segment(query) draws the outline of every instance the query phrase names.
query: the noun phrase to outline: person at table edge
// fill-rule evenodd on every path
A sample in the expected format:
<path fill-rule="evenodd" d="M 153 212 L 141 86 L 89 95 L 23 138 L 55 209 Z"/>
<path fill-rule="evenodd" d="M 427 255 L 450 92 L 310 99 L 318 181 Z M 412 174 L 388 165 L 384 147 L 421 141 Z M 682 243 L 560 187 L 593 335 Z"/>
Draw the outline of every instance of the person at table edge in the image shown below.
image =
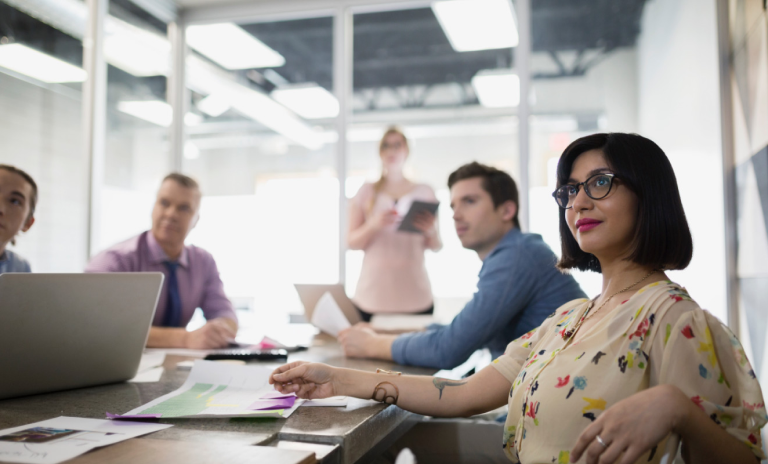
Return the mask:
<path fill-rule="evenodd" d="M 586 296 L 572 276 L 555 269 L 557 258 L 539 235 L 521 232 L 518 217 L 518 193 L 516 185 L 510 175 L 498 169 L 473 162 L 460 167 L 449 176 L 448 183 L 451 193 L 451 204 L 456 231 L 464 248 L 475 251 L 483 262 L 475 295 L 449 325 L 432 325 L 425 331 L 394 335 L 377 333 L 365 325 L 357 325 L 340 333 L 339 339 L 347 356 L 393 360 L 400 364 L 446 369 L 454 368 L 464 362 L 476 350 L 487 346 L 495 358 L 503 353 L 508 343 L 541 324 L 554 308 L 572 300 Z"/>
<path fill-rule="evenodd" d="M 165 278 L 147 343 L 147 347 L 206 349 L 226 347 L 234 339 L 238 327 L 237 318 L 232 304 L 225 294 L 215 261 L 209 252 L 193 245 L 185 245 L 184 241 L 199 219 L 199 208 L 202 195 L 196 180 L 182 174 L 172 173 L 165 177 L 160 187 L 152 213 L 152 229 L 112 247 L 93 257 L 86 268 L 86 272 L 163 272 Z M 185 328 L 198 306 L 208 321 L 201 329 L 188 332 Z"/>

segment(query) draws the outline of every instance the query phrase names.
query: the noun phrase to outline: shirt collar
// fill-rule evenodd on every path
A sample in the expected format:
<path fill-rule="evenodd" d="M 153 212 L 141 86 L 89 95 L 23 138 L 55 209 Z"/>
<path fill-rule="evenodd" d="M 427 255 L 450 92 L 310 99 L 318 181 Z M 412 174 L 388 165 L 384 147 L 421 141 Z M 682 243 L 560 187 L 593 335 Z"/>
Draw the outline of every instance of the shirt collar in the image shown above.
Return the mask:
<path fill-rule="evenodd" d="M 147 232 L 147 243 L 151 262 L 159 264 L 168 261 L 170 261 L 167 255 L 157 241 L 154 236 L 151 230 Z M 188 252 L 186 244 L 183 248 L 180 256 L 178 262 L 183 267 L 188 267 Z"/>
<path fill-rule="evenodd" d="M 497 252 L 499 250 L 505 245 L 509 244 L 515 241 L 520 235 L 522 233 L 520 229 L 516 227 L 514 227 L 507 232 L 497 244 L 494 248 L 486 257 L 486 259 Z"/>

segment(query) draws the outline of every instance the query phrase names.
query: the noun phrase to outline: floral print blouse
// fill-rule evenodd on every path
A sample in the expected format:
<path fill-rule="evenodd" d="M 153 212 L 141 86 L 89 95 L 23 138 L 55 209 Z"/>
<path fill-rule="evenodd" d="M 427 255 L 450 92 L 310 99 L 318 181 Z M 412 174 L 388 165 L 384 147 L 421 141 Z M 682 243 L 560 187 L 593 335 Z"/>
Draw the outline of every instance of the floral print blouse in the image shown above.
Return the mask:
<path fill-rule="evenodd" d="M 739 340 L 722 323 L 691 300 L 685 289 L 669 281 L 660 281 L 645 286 L 590 328 L 570 340 L 565 333 L 576 326 L 588 307 L 588 300 L 575 300 L 562 306 L 537 328 L 509 344 L 505 353 L 491 364 L 512 383 L 503 442 L 504 452 L 513 463 L 569 463 L 571 450 L 583 430 L 603 412 L 619 401 L 645 389 L 661 384 L 672 384 L 679 388 L 716 423 L 750 448 L 758 458 L 764 459 L 759 429 L 768 421 L 760 387 Z M 664 441 L 638 459 L 637 463 L 658 463 L 664 450 Z"/>

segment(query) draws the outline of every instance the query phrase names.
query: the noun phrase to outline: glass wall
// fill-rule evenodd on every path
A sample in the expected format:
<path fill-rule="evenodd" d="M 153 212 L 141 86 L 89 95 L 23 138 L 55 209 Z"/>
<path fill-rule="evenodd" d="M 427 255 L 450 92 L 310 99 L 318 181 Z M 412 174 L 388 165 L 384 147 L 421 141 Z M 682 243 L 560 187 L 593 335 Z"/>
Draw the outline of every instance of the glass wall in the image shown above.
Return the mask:
<path fill-rule="evenodd" d="M 512 49 L 508 43 L 480 45 L 483 49 L 467 51 L 446 35 L 447 24 L 440 25 L 435 9 L 429 7 L 358 14 L 354 15 L 353 115 L 349 133 L 348 175 L 345 195 L 351 199 L 365 182 L 375 182 L 381 175 L 379 141 L 388 127 L 395 126 L 403 130 L 409 141 L 410 153 L 405 170 L 406 177 L 417 183 L 425 183 L 433 188 L 440 202 L 438 221 L 444 246 L 438 253 L 427 252 L 426 264 L 433 291 L 437 316 L 449 320 L 474 293 L 481 262 L 475 253 L 462 248 L 454 229 L 447 179 L 449 174 L 463 164 L 476 161 L 500 168 L 518 178 L 517 120 L 514 101 L 480 101 L 473 79 L 479 75 L 498 73 L 512 76 Z M 363 251 L 347 251 L 347 294 L 354 295 L 363 257 Z"/>
<path fill-rule="evenodd" d="M 242 308 L 253 308 L 261 321 L 285 318 L 287 312 L 302 313 L 302 307 L 293 287 L 293 283 L 334 283 L 338 281 L 339 183 L 336 171 L 336 142 L 335 119 L 339 111 L 338 101 L 332 96 L 333 74 L 333 17 L 318 17 L 273 22 L 243 23 L 225 23 L 189 26 L 186 32 L 190 53 L 188 60 L 188 84 L 191 90 L 190 111 L 198 115 L 200 121 L 187 121 L 188 140 L 184 152 L 183 171 L 199 180 L 204 194 L 200 221 L 188 240 L 206 249 L 215 256 L 228 295 Z"/>
<path fill-rule="evenodd" d="M 725 290 L 722 170 L 715 6 L 713 1 L 646 2 L 642 0 L 615 2 L 611 9 L 583 1 L 579 9 L 555 2 L 532 2 L 532 98 L 530 174 L 531 230 L 543 235 L 555 252 L 559 253 L 557 207 L 549 194 L 554 190 L 556 162 L 563 149 L 577 137 L 600 131 L 636 132 L 653 140 L 664 150 L 674 167 L 695 247 L 693 259 L 688 269 L 669 273 L 671 278 L 685 287 L 700 304 L 725 321 L 727 316 Z M 596 273 L 576 273 L 576 278 L 591 297 L 601 292 L 601 278 Z"/>
<path fill-rule="evenodd" d="M 0 107 L 5 109 L 0 117 L 0 163 L 11 164 L 29 173 L 37 182 L 39 189 L 36 222 L 29 232 L 19 237 L 15 250 L 30 261 L 34 272 L 76 272 L 82 269 L 87 256 L 87 235 L 88 161 L 82 145 L 81 90 L 86 74 L 82 67 L 82 33 L 86 16 L 85 7 L 73 13 L 52 7 L 51 14 L 44 14 L 37 8 L 18 1 L 0 2 Z"/>
<path fill-rule="evenodd" d="M 151 225 L 151 211 L 160 181 L 172 168 L 169 147 L 169 129 L 172 118 L 172 108 L 166 101 L 167 80 L 170 73 L 171 46 L 167 36 L 167 26 L 126 0 L 111 0 L 105 26 L 104 52 L 107 65 L 107 118 L 103 184 L 100 191 L 101 204 L 97 221 L 98 230 L 91 251 L 95 253 L 149 229 Z"/>

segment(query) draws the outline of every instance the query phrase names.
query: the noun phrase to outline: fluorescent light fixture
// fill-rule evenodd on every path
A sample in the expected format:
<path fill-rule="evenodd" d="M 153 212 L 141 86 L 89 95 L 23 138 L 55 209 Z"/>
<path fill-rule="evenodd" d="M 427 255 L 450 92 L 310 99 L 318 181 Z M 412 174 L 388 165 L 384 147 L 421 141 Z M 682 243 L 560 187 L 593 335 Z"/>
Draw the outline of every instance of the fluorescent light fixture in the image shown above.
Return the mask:
<path fill-rule="evenodd" d="M 282 135 L 294 142 L 311 150 L 319 149 L 324 143 L 320 133 L 311 127 L 302 119 L 293 112 L 266 94 L 238 83 L 231 79 L 227 73 L 216 66 L 194 55 L 190 55 L 187 64 L 187 84 L 189 88 L 199 93 L 207 95 L 216 95 L 229 103 L 233 109 L 245 116 L 254 120 Z"/>
<path fill-rule="evenodd" d="M 166 102 L 158 100 L 151 100 L 147 101 L 120 101 L 117 106 L 118 110 L 122 112 L 163 127 L 168 127 L 172 124 L 173 112 L 171 105 Z M 202 123 L 202 117 L 193 113 L 186 113 L 184 120 L 186 125 L 196 125 Z"/>
<path fill-rule="evenodd" d="M 218 117 L 231 108 L 227 101 L 219 96 L 211 94 L 199 101 L 196 105 L 199 110 L 212 117 Z"/>
<path fill-rule="evenodd" d="M 207 25 L 194 25 L 186 28 L 186 39 L 189 46 L 212 60 L 227 69 L 245 69 L 283 66 L 285 62 L 284 57 L 238 26 L 231 23 L 223 23 Z"/>
<path fill-rule="evenodd" d="M 509 48 L 517 46 L 519 38 L 513 6 L 510 0 L 447 0 L 432 2 L 432 9 L 454 50 L 461 52 L 491 49 Z"/>
<path fill-rule="evenodd" d="M 520 86 L 519 77 L 510 69 L 500 69 L 496 70 L 480 70 L 471 80 L 472 85 L 481 105 L 489 108 L 510 107 L 518 106 L 520 101 Z"/>
<path fill-rule="evenodd" d="M 87 74 L 85 70 L 56 58 L 18 43 L 0 45 L 0 66 L 47 83 L 82 82 L 86 80 Z"/>
<path fill-rule="evenodd" d="M 135 76 L 142 77 L 162 75 L 168 75 L 170 68 L 170 61 L 171 47 L 169 41 L 164 37 L 137 27 L 124 21 L 110 16 L 105 25 L 104 54 L 107 62 L 116 67 Z"/>
<path fill-rule="evenodd" d="M 306 119 L 332 118 L 337 116 L 339 112 L 339 104 L 336 98 L 329 92 L 315 83 L 307 83 L 280 87 L 272 91 L 271 95 L 275 100 L 284 105 L 299 115 Z"/>
<path fill-rule="evenodd" d="M 119 111 L 158 125 L 165 127 L 169 127 L 172 122 L 173 111 L 171 106 L 165 102 L 157 100 L 153 101 L 122 101 L 118 103 L 117 107 Z"/>
<path fill-rule="evenodd" d="M 187 141 L 184 146 L 184 157 L 187 159 L 198 159 L 200 155 L 200 150 L 195 143 L 191 141 Z"/>

